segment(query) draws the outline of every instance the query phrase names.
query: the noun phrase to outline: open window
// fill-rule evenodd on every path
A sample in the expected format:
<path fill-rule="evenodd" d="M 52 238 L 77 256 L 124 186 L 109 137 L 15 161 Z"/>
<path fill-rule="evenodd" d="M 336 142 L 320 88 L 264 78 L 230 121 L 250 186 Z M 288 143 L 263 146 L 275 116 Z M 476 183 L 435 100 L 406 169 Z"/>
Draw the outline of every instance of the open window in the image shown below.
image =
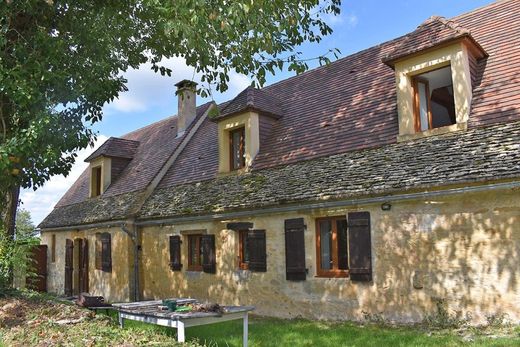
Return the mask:
<path fill-rule="evenodd" d="M 229 142 L 230 146 L 230 171 L 241 169 L 245 166 L 246 162 L 245 149 L 245 127 L 240 127 L 240 128 L 232 130 L 229 133 L 230 138 Z"/>
<path fill-rule="evenodd" d="M 416 132 L 420 132 L 451 125 L 456 124 L 456 118 L 454 94 L 452 78 L 451 66 L 447 66 L 435 70 L 426 72 L 413 77 L 414 97 L 414 122 Z"/>
<path fill-rule="evenodd" d="M 103 233 L 96 233 L 95 256 L 95 265 L 96 269 L 105 272 L 111 272 L 112 268 L 111 245 L 111 234 L 107 232 Z"/>
<path fill-rule="evenodd" d="M 191 234 L 193 235 L 188 235 L 188 271 L 202 271 L 208 273 L 216 273 L 216 263 L 215 240 L 215 235 Z"/>
<path fill-rule="evenodd" d="M 194 235 L 188 235 L 188 271 L 202 271 L 202 258 L 201 239 L 202 235 L 198 234 Z"/>
<path fill-rule="evenodd" d="M 249 230 L 240 230 L 239 233 L 239 267 L 240 269 L 245 270 L 249 269 L 249 255 L 248 234 Z"/>

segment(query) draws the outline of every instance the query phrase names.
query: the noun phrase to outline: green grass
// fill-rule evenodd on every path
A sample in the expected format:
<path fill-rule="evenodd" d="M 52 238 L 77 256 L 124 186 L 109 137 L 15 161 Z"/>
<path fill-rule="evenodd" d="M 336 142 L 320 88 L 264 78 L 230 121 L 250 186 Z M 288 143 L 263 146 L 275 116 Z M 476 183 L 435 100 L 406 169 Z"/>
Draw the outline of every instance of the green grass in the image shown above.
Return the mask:
<path fill-rule="evenodd" d="M 108 316 L 99 312 L 95 317 L 90 311 L 82 309 L 51 296 L 44 296 L 28 292 L 10 294 L 0 299 L 0 347 L 10 346 L 177 346 L 175 329 L 126 320 L 124 330 L 118 327 L 116 313 L 112 311 Z M 255 347 L 350 346 L 516 346 L 520 346 L 520 327 L 504 326 L 497 325 L 484 328 L 434 329 L 431 324 L 412 327 L 396 327 L 372 324 L 339 323 L 303 320 L 287 320 L 252 316 L 249 321 L 249 346 Z M 186 329 L 188 343 L 183 346 L 229 347 L 242 345 L 242 321 L 232 321 Z M 78 323 L 65 325 L 57 323 L 64 318 L 83 318 Z"/>
<path fill-rule="evenodd" d="M 473 346 L 520 346 L 520 332 L 516 329 L 512 336 L 494 338 L 484 335 L 479 329 L 470 329 L 464 332 L 469 337 L 469 341 L 449 330 L 437 331 L 429 331 L 423 327 L 384 327 L 372 324 L 362 325 L 351 323 L 341 323 L 321 322 L 302 320 L 288 320 L 259 317 L 251 317 L 249 321 L 249 347 L 278 347 L 285 346 L 292 347 L 315 346 Z M 196 340 L 201 344 L 209 346 L 242 346 L 242 321 L 231 321 L 209 325 L 187 328 L 186 333 L 187 342 Z M 156 330 L 174 337 L 176 330 L 133 321 L 125 321 L 125 326 L 133 329 L 138 328 Z"/>

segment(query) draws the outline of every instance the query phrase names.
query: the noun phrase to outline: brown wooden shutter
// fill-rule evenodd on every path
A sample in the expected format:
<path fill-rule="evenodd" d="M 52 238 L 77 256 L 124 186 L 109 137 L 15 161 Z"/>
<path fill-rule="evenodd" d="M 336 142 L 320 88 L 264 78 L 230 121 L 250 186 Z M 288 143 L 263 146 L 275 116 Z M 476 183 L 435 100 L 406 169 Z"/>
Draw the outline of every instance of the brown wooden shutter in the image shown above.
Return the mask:
<path fill-rule="evenodd" d="M 95 243 L 95 269 L 98 270 L 102 270 L 102 252 L 101 237 L 101 233 L 96 233 L 95 238 L 96 236 Z"/>
<path fill-rule="evenodd" d="M 304 233 L 305 226 L 303 218 L 298 218 L 296 219 L 291 219 L 285 220 L 285 243 L 286 265 L 286 280 L 299 281 L 306 280 L 305 250 Z"/>
<path fill-rule="evenodd" d="M 65 252 L 65 269 L 64 288 L 64 292 L 66 296 L 72 296 L 72 285 L 73 263 L 73 247 L 74 249 L 73 241 L 69 239 L 66 239 Z"/>
<path fill-rule="evenodd" d="M 249 259 L 248 268 L 250 271 L 261 272 L 266 272 L 267 267 L 266 260 L 266 239 L 265 230 L 252 230 L 248 232 L 248 244 L 247 244 L 249 255 Z"/>
<path fill-rule="evenodd" d="M 170 264 L 169 264 L 172 271 L 178 271 L 182 269 L 181 259 L 180 254 L 181 256 L 181 246 L 182 240 L 181 242 L 180 236 L 174 235 L 176 236 L 170 236 L 169 240 L 170 254 Z"/>
<path fill-rule="evenodd" d="M 80 273 L 79 284 L 80 292 L 89 292 L 88 259 L 88 240 L 85 238 L 81 239 L 80 262 Z"/>
<path fill-rule="evenodd" d="M 216 266 L 215 243 L 215 235 L 202 235 L 201 238 L 202 260 L 203 271 L 207 273 L 216 273 Z"/>
<path fill-rule="evenodd" d="M 109 233 L 105 233 L 101 234 L 101 250 L 102 256 L 101 254 L 102 271 L 109 272 L 111 272 L 112 268 L 111 249 L 111 234 Z"/>
<path fill-rule="evenodd" d="M 349 248 L 349 257 L 350 261 L 349 268 L 351 281 L 372 281 L 371 250 L 371 241 L 370 218 L 369 212 L 353 212 L 348 214 L 348 226 Z"/>

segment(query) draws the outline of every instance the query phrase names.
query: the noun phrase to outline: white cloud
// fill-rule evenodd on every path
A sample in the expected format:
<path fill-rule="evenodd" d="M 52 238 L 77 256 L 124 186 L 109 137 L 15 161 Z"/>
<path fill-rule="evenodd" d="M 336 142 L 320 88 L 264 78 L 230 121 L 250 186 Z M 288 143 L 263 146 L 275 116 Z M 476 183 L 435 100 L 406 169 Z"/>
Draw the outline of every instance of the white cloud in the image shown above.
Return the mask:
<path fill-rule="evenodd" d="M 339 15 L 327 14 L 323 16 L 324 21 L 332 27 L 334 28 L 337 27 L 345 26 L 349 28 L 353 28 L 357 26 L 359 20 L 357 16 L 358 15 L 356 15 L 352 13 L 340 13 Z"/>
<path fill-rule="evenodd" d="M 85 158 L 106 141 L 108 137 L 102 135 L 98 135 L 94 148 L 88 147 L 78 152 L 78 156 L 68 176 L 66 177 L 62 175 L 53 177 L 42 186 L 35 191 L 31 189 L 25 189 L 21 191 L 20 198 L 23 204 L 19 207 L 26 209 L 31 213 L 32 220 L 36 226 L 50 213 L 55 205 L 70 187 L 79 177 L 84 170 L 89 164 L 84 162 Z"/>
<path fill-rule="evenodd" d="M 128 81 L 127 86 L 129 90 L 120 94 L 119 98 L 105 107 L 106 114 L 113 114 L 119 112 L 142 112 L 154 107 L 165 107 L 174 108 L 175 98 L 175 83 L 184 79 L 193 80 L 200 83 L 201 74 L 194 73 L 194 68 L 187 65 L 183 58 L 177 57 L 162 60 L 160 65 L 162 65 L 172 69 L 172 77 L 163 76 L 153 71 L 150 64 L 142 64 L 139 69 L 132 69 L 128 71 L 123 75 Z M 228 83 L 229 88 L 225 93 L 213 96 L 218 101 L 223 101 L 233 97 L 248 86 L 251 82 L 248 77 L 232 71 L 229 74 L 230 80 Z"/>

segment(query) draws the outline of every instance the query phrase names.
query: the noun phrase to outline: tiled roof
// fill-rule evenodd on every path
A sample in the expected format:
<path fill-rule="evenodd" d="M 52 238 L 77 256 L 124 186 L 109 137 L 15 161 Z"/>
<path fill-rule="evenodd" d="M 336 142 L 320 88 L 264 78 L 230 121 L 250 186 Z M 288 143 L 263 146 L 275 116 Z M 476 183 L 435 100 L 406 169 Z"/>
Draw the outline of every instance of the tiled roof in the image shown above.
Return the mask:
<path fill-rule="evenodd" d="M 145 188 L 157 174 L 168 158 L 173 152 L 183 137 L 176 137 L 177 117 L 170 117 L 125 135 L 121 138 L 139 143 L 132 160 L 119 176 L 116 181 L 111 184 L 102 196 L 107 197 L 137 191 Z M 89 171 L 86 169 L 58 203 L 57 207 L 83 202 L 89 199 Z M 202 116 L 211 103 L 207 103 L 197 108 L 197 119 Z"/>
<path fill-rule="evenodd" d="M 255 88 L 250 86 L 240 93 L 223 108 L 221 110 L 219 115 L 213 119 L 221 119 L 237 113 L 249 110 L 254 110 L 262 114 L 278 118 L 283 115 L 283 110 L 281 101 L 275 96 L 270 94 L 268 91 Z"/>
<path fill-rule="evenodd" d="M 113 157 L 132 159 L 139 145 L 140 142 L 121 138 L 110 137 L 95 151 L 91 155 L 85 159 L 85 162 L 89 162 L 100 156 Z"/>
<path fill-rule="evenodd" d="M 417 53 L 450 41 L 464 37 L 471 37 L 470 31 L 462 26 L 458 23 L 452 20 L 448 20 L 444 17 L 432 16 L 418 27 L 412 32 L 396 40 L 395 47 L 383 58 L 383 62 L 388 63 L 390 66 L 392 62 L 409 55 Z"/>
<path fill-rule="evenodd" d="M 254 161 L 251 176 L 217 177 L 218 163 L 217 126 L 212 120 L 205 119 L 167 173 L 150 199 L 144 215 L 153 216 L 152 206 L 156 206 L 160 215 L 164 213 L 177 213 L 193 202 L 174 200 L 179 207 L 172 207 L 173 202 L 167 202 L 165 209 L 157 205 L 164 195 L 177 200 L 179 192 L 186 191 L 186 197 L 199 195 L 193 191 L 204 189 L 211 196 L 213 183 L 228 182 L 231 192 L 237 193 L 235 197 L 223 192 L 221 199 L 229 199 L 229 208 L 238 207 L 240 196 L 248 196 L 250 189 L 242 184 L 242 180 L 269 169 L 282 175 L 285 170 L 308 170 L 307 163 L 327 163 L 328 157 L 349 159 L 349 165 L 361 165 L 366 160 L 370 160 L 377 164 L 377 159 L 367 159 L 363 154 L 368 150 L 378 154 L 406 147 L 398 152 L 410 155 L 395 162 L 397 166 L 380 173 L 385 177 L 403 174 L 402 167 L 414 167 L 427 173 L 432 169 L 415 158 L 413 146 L 431 146 L 430 153 L 440 150 L 442 139 L 460 136 L 462 141 L 472 134 L 489 134 L 477 128 L 520 120 L 520 7 L 517 0 L 506 0 L 497 2 L 469 13 L 450 19 L 471 32 L 475 41 L 488 53 L 488 57 L 479 61 L 476 72 L 468 131 L 396 145 L 398 126 L 394 71 L 381 61 L 402 46 L 404 36 L 346 57 L 327 65 L 265 87 L 261 93 L 249 90 L 229 102 L 219 105 L 220 114 L 225 115 L 246 105 L 249 94 L 275 96 L 283 111 L 283 116 L 273 121 L 270 134 L 262 139 L 259 152 Z M 170 118 L 122 137 L 140 143 L 133 160 L 103 195 L 107 197 L 140 191 L 145 188 L 177 146 L 178 142 L 174 135 L 176 118 Z M 80 203 L 88 199 L 88 173 L 85 172 L 58 203 L 58 207 Z M 290 197 L 307 198 L 301 191 L 308 191 L 308 198 L 315 198 L 317 186 L 311 181 L 310 186 L 290 185 L 285 187 Z M 494 169 L 498 177 L 505 168 L 497 166 L 482 173 L 481 179 L 492 179 Z M 407 184 L 417 186 L 413 174 L 401 178 L 409 180 L 391 189 L 406 189 Z M 331 175 L 313 179 L 329 183 L 331 192 L 338 189 Z M 466 152 L 465 163 L 478 157 L 479 152 Z M 485 149 L 494 144 L 484 136 L 480 149 Z M 254 196 L 271 204 L 275 198 L 266 192 L 266 197 Z M 476 171 L 465 176 L 468 180 L 479 179 Z M 225 205 L 219 200 L 207 206 Z M 373 180 L 375 190 L 383 187 Z M 355 193 L 348 184 L 349 194 Z M 419 184 L 429 184 L 426 178 Z M 272 182 L 274 192 L 278 183 Z M 505 128 L 492 126 L 498 131 Z M 336 161 L 334 165 L 346 165 Z M 251 207 L 259 201 L 251 201 Z M 443 171 L 444 178 L 449 174 Z"/>
<path fill-rule="evenodd" d="M 520 121 L 481 128 L 477 128 L 464 132 L 458 132 L 361 151 L 356 151 L 255 171 L 241 175 L 225 176 L 202 182 L 174 186 L 158 189 L 146 202 L 140 212 L 141 218 L 153 218 L 222 212 L 265 207 L 285 204 L 369 196 L 426 189 L 457 184 L 482 182 L 520 177 Z"/>

